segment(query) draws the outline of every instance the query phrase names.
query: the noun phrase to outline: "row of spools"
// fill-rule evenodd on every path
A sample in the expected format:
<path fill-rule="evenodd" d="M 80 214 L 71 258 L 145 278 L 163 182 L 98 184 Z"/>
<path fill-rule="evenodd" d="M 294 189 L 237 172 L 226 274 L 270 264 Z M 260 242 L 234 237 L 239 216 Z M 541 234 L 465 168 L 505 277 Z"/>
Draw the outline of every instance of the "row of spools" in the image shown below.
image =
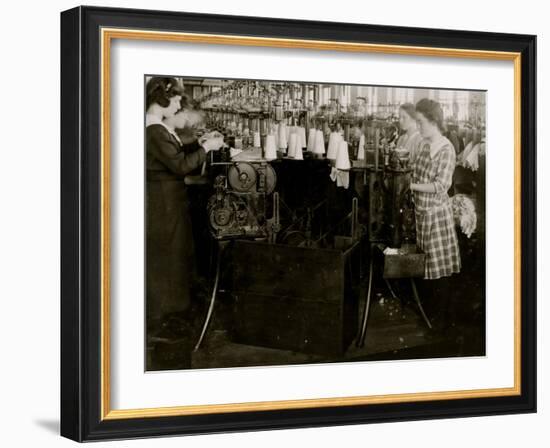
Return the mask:
<path fill-rule="evenodd" d="M 288 126 L 284 121 L 274 125 L 265 140 L 263 151 L 265 160 L 273 160 L 277 158 L 277 152 L 284 154 L 288 158 L 299 160 L 303 160 L 303 151 L 309 151 L 314 157 L 321 158 L 325 157 L 330 160 L 335 162 L 335 167 L 340 170 L 349 170 L 351 166 L 349 154 L 348 143 L 344 138 L 341 132 L 335 131 L 331 132 L 329 136 L 328 145 L 325 144 L 325 139 L 323 131 L 319 129 L 311 128 L 306 140 L 306 131 L 304 127 L 300 126 Z M 364 160 L 365 156 L 365 136 L 361 135 L 359 141 L 359 147 L 357 153 L 357 160 Z M 261 144 L 260 133 L 254 133 L 253 145 L 258 148 Z"/>

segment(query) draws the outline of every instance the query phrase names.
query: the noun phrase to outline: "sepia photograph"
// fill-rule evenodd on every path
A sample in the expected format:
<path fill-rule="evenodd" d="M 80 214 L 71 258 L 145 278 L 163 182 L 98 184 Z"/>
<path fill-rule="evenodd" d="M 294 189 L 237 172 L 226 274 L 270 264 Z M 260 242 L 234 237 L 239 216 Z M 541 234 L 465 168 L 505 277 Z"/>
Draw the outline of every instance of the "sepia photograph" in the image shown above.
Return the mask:
<path fill-rule="evenodd" d="M 145 77 L 145 215 L 146 367 L 147 371 L 215 368 L 480 356 L 485 356 L 485 219 L 486 91 L 414 86 L 353 85 L 283 80 L 221 79 L 150 75 Z"/>
<path fill-rule="evenodd" d="M 536 413 L 538 400 L 537 275 L 538 270 L 537 201 L 537 35 L 515 33 L 511 21 L 491 30 L 485 21 L 467 30 L 434 17 L 431 24 L 395 8 L 387 19 L 341 9 L 337 18 L 331 10 L 325 18 L 305 9 L 293 18 L 280 16 L 280 5 L 268 16 L 257 16 L 251 8 L 232 15 L 189 11 L 147 10 L 80 6 L 61 12 L 61 64 L 60 269 L 61 326 L 60 349 L 60 433 L 71 440 L 88 441 L 284 429 L 314 428 L 369 424 L 369 435 L 382 423 L 410 424 L 418 420 L 449 420 L 429 423 L 444 440 L 456 418 L 485 417 L 479 428 L 489 441 L 495 432 L 484 428 L 494 419 L 495 429 L 505 414 Z M 385 429 L 376 440 L 387 441 Z"/>

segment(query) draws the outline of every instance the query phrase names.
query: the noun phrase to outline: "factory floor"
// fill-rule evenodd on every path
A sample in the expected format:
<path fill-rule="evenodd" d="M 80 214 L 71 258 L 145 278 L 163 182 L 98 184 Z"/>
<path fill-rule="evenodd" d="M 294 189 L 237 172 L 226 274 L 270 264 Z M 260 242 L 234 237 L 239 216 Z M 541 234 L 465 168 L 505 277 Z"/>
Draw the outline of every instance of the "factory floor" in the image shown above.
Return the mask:
<path fill-rule="evenodd" d="M 475 288 L 466 295 L 457 294 L 456 303 L 451 304 L 455 311 L 450 323 L 443 331 L 429 328 L 423 319 L 404 280 L 391 282 L 398 297 L 393 297 L 383 282 L 375 286 L 371 305 L 364 347 L 357 347 L 354 340 L 343 355 L 336 358 L 234 343 L 230 340 L 223 321 L 223 300 L 217 311 L 203 345 L 192 356 L 192 368 L 196 369 L 317 363 L 453 357 L 460 356 L 479 356 L 485 353 L 485 331 L 483 323 L 483 306 L 481 294 Z M 366 295 L 366 285 L 362 284 L 361 289 L 359 308 L 362 312 Z M 437 325 L 432 314 L 432 323 Z"/>
<path fill-rule="evenodd" d="M 393 297 L 384 280 L 375 277 L 365 341 L 362 347 L 356 347 L 356 341 L 352 341 L 342 356 L 324 356 L 236 343 L 231 340 L 231 301 L 229 295 L 222 290 L 218 296 L 212 319 L 201 347 L 191 354 L 191 369 L 200 369 L 320 363 L 457 357 L 464 356 L 485 356 L 485 298 L 484 289 L 485 277 L 484 256 L 479 243 L 460 235 L 462 266 L 460 274 L 452 276 L 451 294 L 441 293 L 454 299 L 445 301 L 445 297 L 436 297 L 436 301 L 431 303 L 423 296 L 422 281 L 418 281 L 420 296 L 434 329 L 430 329 L 422 317 L 411 290 L 409 280 L 391 280 L 391 286 L 397 296 Z M 193 340 L 193 346 L 198 338 L 209 300 L 205 287 L 202 310 L 197 310 Z M 358 325 L 362 317 L 367 293 L 367 282 L 364 278 L 359 284 Z M 443 326 L 439 325 L 443 319 L 437 315 L 440 300 L 452 313 Z M 147 355 L 150 361 L 153 346 L 148 346 Z M 190 368 L 188 365 L 174 368 Z M 153 365 L 151 370 L 157 370 Z"/>

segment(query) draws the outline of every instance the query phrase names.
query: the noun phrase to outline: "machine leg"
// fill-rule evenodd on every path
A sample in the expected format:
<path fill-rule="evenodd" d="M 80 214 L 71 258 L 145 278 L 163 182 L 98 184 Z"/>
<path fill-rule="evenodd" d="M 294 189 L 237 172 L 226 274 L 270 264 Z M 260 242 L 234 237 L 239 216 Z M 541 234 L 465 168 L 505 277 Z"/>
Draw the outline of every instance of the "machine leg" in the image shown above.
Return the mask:
<path fill-rule="evenodd" d="M 394 299 L 398 299 L 398 298 L 395 293 L 388 279 L 384 279 L 387 286 L 391 294 Z"/>
<path fill-rule="evenodd" d="M 432 329 L 432 325 L 431 325 L 430 321 L 426 315 L 421 303 L 416 286 L 415 282 L 413 278 L 410 278 L 411 282 L 413 294 L 415 301 L 419 308 L 422 316 L 430 329 Z"/>
<path fill-rule="evenodd" d="M 194 351 L 198 350 L 205 336 L 212 316 L 218 290 L 220 276 L 221 270 L 221 261 L 224 247 L 228 242 L 219 242 L 219 251 L 216 263 L 216 269 L 214 285 L 209 306 L 199 339 L 194 347 Z"/>
<path fill-rule="evenodd" d="M 363 347 L 366 333 L 366 329 L 369 311 L 370 307 L 370 303 L 372 291 L 373 275 L 373 266 L 374 262 L 371 256 L 369 263 L 369 274 L 367 296 L 363 315 L 362 326 L 361 331 L 356 345 L 359 347 Z"/>

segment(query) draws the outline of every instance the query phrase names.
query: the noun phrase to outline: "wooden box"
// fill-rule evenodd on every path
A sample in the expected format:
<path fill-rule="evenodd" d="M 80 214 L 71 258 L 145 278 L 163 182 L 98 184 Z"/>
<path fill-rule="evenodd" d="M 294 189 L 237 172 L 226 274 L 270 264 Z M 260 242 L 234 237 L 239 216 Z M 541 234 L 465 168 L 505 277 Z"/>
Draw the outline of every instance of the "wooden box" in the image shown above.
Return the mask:
<path fill-rule="evenodd" d="M 398 254 L 383 253 L 384 261 L 383 277 L 389 279 L 396 278 L 419 277 L 423 277 L 425 270 L 425 254 L 417 248 L 417 246 L 413 244 L 409 244 L 397 249 Z"/>
<path fill-rule="evenodd" d="M 331 356 L 342 355 L 355 337 L 358 317 L 359 245 L 353 242 L 345 249 L 323 249 L 291 246 L 249 241 L 235 241 L 233 255 L 233 326 L 232 337 L 235 342 L 251 345 Z"/>

